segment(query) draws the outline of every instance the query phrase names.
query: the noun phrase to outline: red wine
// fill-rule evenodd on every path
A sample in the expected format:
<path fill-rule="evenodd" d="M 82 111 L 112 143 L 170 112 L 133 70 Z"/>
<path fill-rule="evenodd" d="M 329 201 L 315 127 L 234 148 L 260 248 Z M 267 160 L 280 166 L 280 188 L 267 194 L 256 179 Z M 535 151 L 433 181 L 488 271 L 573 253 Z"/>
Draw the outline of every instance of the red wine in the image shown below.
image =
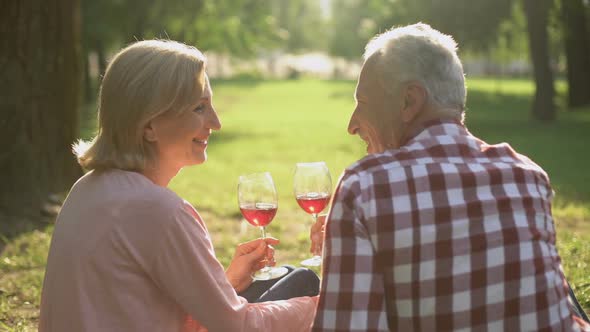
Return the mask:
<path fill-rule="evenodd" d="M 267 226 L 273 219 L 276 214 L 277 210 L 276 204 L 258 203 L 256 204 L 252 204 L 241 206 L 240 207 L 241 212 L 244 217 L 251 225 L 256 226 Z"/>
<path fill-rule="evenodd" d="M 295 196 L 300 207 L 306 212 L 310 214 L 316 214 L 322 211 L 327 205 L 330 199 L 330 195 L 327 193 L 316 193 L 314 192 Z"/>

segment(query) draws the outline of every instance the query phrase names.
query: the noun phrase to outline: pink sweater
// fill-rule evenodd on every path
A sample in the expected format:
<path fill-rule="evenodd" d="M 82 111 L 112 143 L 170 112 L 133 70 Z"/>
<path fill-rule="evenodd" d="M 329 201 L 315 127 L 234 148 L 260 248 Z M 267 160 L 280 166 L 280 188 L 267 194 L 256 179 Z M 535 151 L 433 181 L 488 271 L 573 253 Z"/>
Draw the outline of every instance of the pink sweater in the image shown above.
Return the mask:
<path fill-rule="evenodd" d="M 193 207 L 170 190 L 157 186 L 139 173 L 113 170 L 104 173 L 91 172 L 83 177 L 73 186 L 57 220 L 51 244 L 42 295 L 39 331 L 230 331 L 308 331 L 314 316 L 315 300 L 309 297 L 257 304 L 248 304 L 246 300 L 238 296 L 226 278 L 223 267 L 216 258 L 207 228 Z"/>

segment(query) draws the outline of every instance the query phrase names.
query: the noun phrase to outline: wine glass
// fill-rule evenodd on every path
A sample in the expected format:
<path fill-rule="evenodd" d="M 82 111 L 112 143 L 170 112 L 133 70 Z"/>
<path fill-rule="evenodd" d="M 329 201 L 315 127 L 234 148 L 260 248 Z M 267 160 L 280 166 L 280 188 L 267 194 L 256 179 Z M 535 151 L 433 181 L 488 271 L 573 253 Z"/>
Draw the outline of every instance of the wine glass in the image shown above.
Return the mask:
<path fill-rule="evenodd" d="M 238 188 L 238 199 L 240 211 L 246 220 L 253 226 L 260 227 L 262 234 L 262 239 L 266 239 L 266 233 L 265 228 L 273 219 L 277 211 L 278 205 L 277 193 L 270 173 L 266 172 L 241 176 L 239 177 Z M 271 267 L 267 265 L 252 275 L 254 280 L 268 280 L 277 278 L 284 275 L 289 271 L 284 267 Z"/>
<path fill-rule="evenodd" d="M 299 206 L 306 212 L 312 215 L 314 223 L 317 222 L 317 217 L 319 213 L 325 209 L 329 202 L 331 194 L 332 185 L 330 173 L 325 162 L 321 162 L 301 163 L 297 163 L 294 174 L 294 193 Z M 318 252 L 314 252 L 314 256 L 301 262 L 303 266 L 317 266 L 321 265 L 321 257 Z"/>

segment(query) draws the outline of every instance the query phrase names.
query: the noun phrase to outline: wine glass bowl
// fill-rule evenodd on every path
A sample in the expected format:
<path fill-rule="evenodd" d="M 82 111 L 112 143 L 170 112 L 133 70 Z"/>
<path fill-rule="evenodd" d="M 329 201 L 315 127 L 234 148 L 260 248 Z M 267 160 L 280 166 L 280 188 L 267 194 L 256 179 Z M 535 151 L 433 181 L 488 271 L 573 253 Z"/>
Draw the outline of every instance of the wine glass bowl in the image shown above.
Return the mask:
<path fill-rule="evenodd" d="M 298 204 L 306 213 L 311 214 L 315 223 L 317 220 L 317 215 L 325 209 L 329 202 L 331 197 L 332 183 L 329 170 L 325 162 L 321 161 L 322 162 L 300 163 L 296 164 L 294 175 L 294 194 Z M 309 266 L 317 266 L 321 265 L 321 258 L 318 253 L 314 253 L 314 256 L 301 262 L 302 265 Z"/>
<path fill-rule="evenodd" d="M 330 199 L 330 194 L 323 192 L 320 193 L 316 192 L 310 192 L 306 194 L 301 194 L 296 196 L 296 199 L 299 205 L 303 210 L 309 214 L 317 214 L 324 210 L 328 203 Z"/>
<path fill-rule="evenodd" d="M 273 219 L 276 214 L 277 210 L 276 204 L 268 203 L 257 203 L 253 204 L 246 204 L 240 206 L 240 210 L 245 219 L 253 226 L 258 227 L 264 227 L 268 225 Z"/>
<path fill-rule="evenodd" d="M 262 239 L 266 239 L 266 231 L 265 227 L 270 224 L 276 214 L 278 207 L 277 191 L 270 173 L 266 172 L 262 173 L 256 173 L 239 177 L 238 186 L 238 201 L 240 210 L 244 218 L 252 225 L 261 229 Z M 280 277 L 286 274 L 289 271 L 284 267 L 271 267 L 267 265 L 252 275 L 254 280 L 268 280 Z"/>

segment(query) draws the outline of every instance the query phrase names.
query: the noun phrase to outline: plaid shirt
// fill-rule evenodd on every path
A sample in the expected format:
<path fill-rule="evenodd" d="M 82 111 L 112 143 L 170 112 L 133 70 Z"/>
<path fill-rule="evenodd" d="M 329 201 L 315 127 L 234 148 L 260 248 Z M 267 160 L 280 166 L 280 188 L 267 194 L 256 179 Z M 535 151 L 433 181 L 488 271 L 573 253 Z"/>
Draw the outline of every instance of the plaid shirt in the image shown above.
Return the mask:
<path fill-rule="evenodd" d="M 555 234 L 551 211 L 552 190 L 546 173 L 529 159 L 517 153 L 507 144 L 489 145 L 473 136 L 459 122 L 432 122 L 399 149 L 368 156 L 347 168 L 340 180 L 326 226 L 322 286 L 313 331 L 471 331 L 564 331 L 579 330 L 582 322 L 574 317 L 567 299 L 567 289 L 555 243 Z"/>

